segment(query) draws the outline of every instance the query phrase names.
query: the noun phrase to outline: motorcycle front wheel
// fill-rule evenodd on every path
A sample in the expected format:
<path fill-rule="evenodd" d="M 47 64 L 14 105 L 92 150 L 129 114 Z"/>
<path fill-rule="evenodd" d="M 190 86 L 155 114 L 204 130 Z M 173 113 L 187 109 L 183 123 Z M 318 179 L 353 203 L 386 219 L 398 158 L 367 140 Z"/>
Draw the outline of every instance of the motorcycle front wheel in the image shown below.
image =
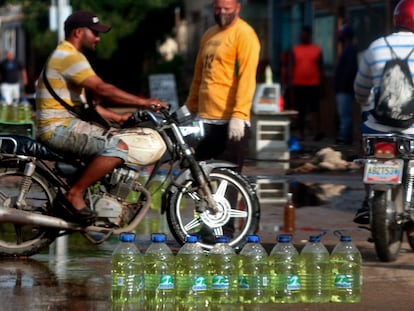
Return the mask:
<path fill-rule="evenodd" d="M 181 190 L 174 193 L 170 198 L 167 210 L 167 221 L 171 232 L 176 239 L 181 245 L 185 243 L 186 237 L 190 235 L 197 235 L 201 246 L 206 250 L 210 249 L 215 245 L 215 235 L 225 235 L 229 237 L 229 243 L 237 252 L 243 247 L 247 240 L 247 236 L 256 233 L 258 229 L 260 217 L 260 208 L 258 199 L 250 184 L 246 178 L 234 171 L 226 168 L 215 168 L 209 175 L 212 189 L 212 193 L 218 210 L 215 214 L 207 212 L 201 212 L 198 208 L 201 202 L 197 189 L 193 180 L 187 180 L 185 185 L 181 185 Z"/>
<path fill-rule="evenodd" d="M 371 220 L 371 229 L 377 255 L 380 260 L 386 262 L 395 261 L 399 254 L 403 238 L 403 224 L 397 221 L 398 215 L 402 215 L 403 211 L 403 189 L 402 185 L 398 185 L 386 191 L 374 191 L 374 195 L 372 199 Z"/>
<path fill-rule="evenodd" d="M 23 256 L 30 256 L 38 253 L 43 249 L 50 245 L 55 239 L 58 233 L 57 230 L 42 227 L 34 225 L 24 225 L 0 222 L 0 257 Z M 35 213 L 48 215 L 54 195 L 54 193 L 50 190 L 54 187 L 49 183 L 39 174 L 36 171 L 31 178 L 31 184 L 23 204 L 19 209 Z M 16 162 L 0 168 L 0 206 L 11 208 L 17 208 L 16 201 L 19 194 L 24 177 L 24 163 L 20 164 Z"/>

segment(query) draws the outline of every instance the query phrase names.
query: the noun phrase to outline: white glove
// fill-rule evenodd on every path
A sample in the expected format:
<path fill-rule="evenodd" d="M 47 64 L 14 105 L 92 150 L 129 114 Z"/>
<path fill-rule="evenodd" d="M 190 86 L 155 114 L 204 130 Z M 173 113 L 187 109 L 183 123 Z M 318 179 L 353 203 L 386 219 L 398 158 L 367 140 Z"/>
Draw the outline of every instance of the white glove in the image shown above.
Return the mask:
<path fill-rule="evenodd" d="M 243 138 L 245 129 L 245 121 L 237 118 L 232 117 L 230 120 L 228 128 L 228 136 L 229 140 L 239 141 Z"/>

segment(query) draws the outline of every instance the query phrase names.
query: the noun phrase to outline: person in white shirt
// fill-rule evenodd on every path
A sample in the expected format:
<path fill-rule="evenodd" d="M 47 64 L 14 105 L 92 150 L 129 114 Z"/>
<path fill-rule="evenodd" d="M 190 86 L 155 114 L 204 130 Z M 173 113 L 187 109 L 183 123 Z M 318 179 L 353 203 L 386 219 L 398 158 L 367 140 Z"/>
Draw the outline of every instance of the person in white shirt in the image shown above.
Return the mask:
<path fill-rule="evenodd" d="M 374 106 L 374 96 L 375 92 L 379 87 L 384 67 L 387 61 L 393 58 L 391 49 L 386 43 L 387 41 L 398 57 L 404 59 L 410 54 L 408 61 L 412 77 L 414 78 L 414 53 L 410 53 L 414 48 L 414 0 L 401 0 L 395 8 L 393 18 L 395 31 L 386 37 L 382 37 L 373 41 L 365 52 L 362 59 L 359 63 L 358 71 L 354 83 L 354 89 L 356 101 L 361 105 L 362 117 L 360 128 L 361 134 L 378 134 L 396 132 L 414 136 L 414 123 L 410 126 L 402 128 L 382 124 L 376 119 L 372 113 Z M 369 224 L 369 208 L 368 203 L 369 189 L 367 189 L 365 199 L 361 208 L 357 211 L 354 222 L 361 224 Z"/>

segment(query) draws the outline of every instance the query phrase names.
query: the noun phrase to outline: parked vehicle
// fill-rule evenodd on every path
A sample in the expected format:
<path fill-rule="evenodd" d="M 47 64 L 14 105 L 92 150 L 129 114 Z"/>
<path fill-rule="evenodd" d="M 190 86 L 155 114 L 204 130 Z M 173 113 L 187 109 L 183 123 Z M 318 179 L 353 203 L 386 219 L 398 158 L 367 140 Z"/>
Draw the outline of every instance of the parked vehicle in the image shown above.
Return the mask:
<path fill-rule="evenodd" d="M 371 193 L 369 201 L 370 219 L 370 223 L 369 228 L 372 233 L 372 237 L 378 258 L 382 261 L 388 262 L 396 260 L 399 254 L 405 231 L 409 243 L 412 249 L 414 249 L 414 202 L 413 198 L 414 176 L 414 139 L 406 135 L 391 133 L 389 134 L 369 134 L 363 135 L 363 148 L 365 159 L 364 178 L 363 180 L 365 184 L 369 185 Z"/>
<path fill-rule="evenodd" d="M 145 216 L 151 203 L 151 195 L 149 189 L 159 168 L 168 168 L 168 186 L 163 194 L 161 212 L 165 214 L 171 233 L 180 244 L 184 244 L 187 235 L 198 235 L 200 245 L 207 250 L 212 249 L 215 235 L 227 234 L 230 238 L 230 245 L 237 250 L 241 249 L 247 240 L 247 236 L 256 232 L 258 228 L 260 215 L 260 205 L 253 185 L 243 176 L 234 170 L 235 164 L 221 161 L 196 161 L 189 141 L 195 141 L 198 134 L 202 132 L 202 123 L 192 121 L 187 117 L 166 111 L 156 114 L 149 111 L 136 112 L 128 121 L 129 127 L 128 138 L 132 141 L 137 130 L 147 129 L 157 133 L 165 145 L 165 152 L 152 160 L 152 172 L 147 182 L 142 184 L 138 181 L 140 164 L 148 164 L 139 160 L 141 145 L 130 146 L 131 156 L 137 158 L 136 163 L 126 163 L 89 188 L 84 198 L 89 207 L 99 215 L 94 223 L 85 227 L 74 221 L 68 221 L 58 216 L 53 204 L 56 196 L 60 191 L 65 192 L 78 176 L 85 166 L 81 161 L 51 151 L 39 142 L 28 137 L 16 135 L 0 135 L 0 256 L 30 256 L 39 252 L 50 244 L 59 236 L 80 232 L 92 243 L 101 243 L 107 240 L 110 236 L 134 230 Z M 133 191 L 139 192 L 139 201 L 127 203 L 127 196 Z M 171 173 L 178 170 L 178 174 Z"/>

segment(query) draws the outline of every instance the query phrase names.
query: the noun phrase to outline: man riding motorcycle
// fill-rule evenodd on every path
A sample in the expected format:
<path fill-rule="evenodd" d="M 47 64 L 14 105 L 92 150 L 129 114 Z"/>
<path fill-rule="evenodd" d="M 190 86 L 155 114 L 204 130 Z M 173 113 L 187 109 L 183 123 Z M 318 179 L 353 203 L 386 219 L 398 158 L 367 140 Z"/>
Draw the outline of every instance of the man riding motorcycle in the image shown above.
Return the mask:
<path fill-rule="evenodd" d="M 83 104 L 84 92 L 88 91 L 95 97 L 114 104 L 127 105 L 131 107 L 157 111 L 168 106 L 157 99 L 147 99 L 125 92 L 111 84 L 105 82 L 95 73 L 90 64 L 82 52 L 86 50 L 95 50 L 96 45 L 100 40 L 99 34 L 108 32 L 112 27 L 100 23 L 99 19 L 94 13 L 86 11 L 77 11 L 70 15 L 64 22 L 65 40 L 60 43 L 52 54 L 44 68 L 45 74 L 40 77 L 36 94 L 37 119 L 38 139 L 52 149 L 62 151 L 71 156 L 78 157 L 88 163 L 86 169 L 65 195 L 59 193 L 55 201 L 58 205 L 57 209 L 64 210 L 66 217 L 88 225 L 97 215 L 86 206 L 83 196 L 86 189 L 95 182 L 121 164 L 127 159 L 128 147 L 126 143 L 110 134 L 105 128 L 81 120 L 79 116 L 73 114 L 73 110 L 79 109 Z M 95 109 L 103 118 L 110 122 L 122 124 L 130 117 L 131 113 L 119 114 L 98 105 Z M 53 96 L 53 92 L 70 106 L 70 110 L 64 106 Z"/>
<path fill-rule="evenodd" d="M 414 53 L 409 54 L 414 48 L 414 0 L 401 0 L 395 8 L 393 15 L 393 19 L 395 30 L 392 34 L 375 40 L 370 45 L 359 64 L 359 69 L 354 84 L 355 95 L 357 102 L 361 104 L 362 114 L 362 121 L 360 127 L 361 134 L 379 134 L 395 132 L 406 134 L 414 137 L 414 124 L 408 127 L 396 127 L 382 124 L 373 116 L 374 100 L 374 95 L 379 88 L 384 68 L 387 61 L 393 58 L 393 50 L 397 57 L 403 59 L 409 56 L 408 61 L 409 67 L 413 76 L 414 71 Z M 354 222 L 361 224 L 369 224 L 369 207 L 368 203 L 369 195 L 369 187 L 366 185 L 366 195 L 362 206 L 355 215 Z"/>

